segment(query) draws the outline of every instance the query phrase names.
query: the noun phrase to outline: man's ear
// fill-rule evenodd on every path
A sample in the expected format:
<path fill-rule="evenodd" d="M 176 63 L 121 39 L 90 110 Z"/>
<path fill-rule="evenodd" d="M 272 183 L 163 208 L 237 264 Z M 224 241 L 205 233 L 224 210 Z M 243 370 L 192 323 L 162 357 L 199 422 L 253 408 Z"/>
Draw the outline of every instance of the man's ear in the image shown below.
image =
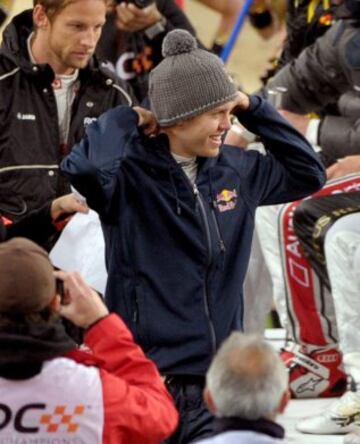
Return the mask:
<path fill-rule="evenodd" d="M 55 294 L 53 298 L 51 300 L 49 304 L 49 307 L 52 313 L 53 312 L 57 313 L 60 311 L 61 307 L 61 297 L 59 294 Z"/>
<path fill-rule="evenodd" d="M 278 409 L 278 413 L 281 414 L 284 412 L 290 400 L 291 394 L 290 396 L 290 391 L 287 389 L 286 389 L 283 394 L 280 401 Z"/>
<path fill-rule="evenodd" d="M 203 392 L 203 397 L 211 413 L 215 414 L 216 410 L 217 410 L 213 399 L 209 390 L 207 389 L 209 388 L 205 388 Z"/>
<path fill-rule="evenodd" d="M 174 126 L 178 128 L 183 128 L 186 124 L 187 121 L 181 121 L 177 123 L 174 125 Z"/>
<path fill-rule="evenodd" d="M 35 27 L 40 29 L 44 29 L 48 26 L 49 22 L 49 20 L 44 7 L 43 5 L 37 4 L 33 9 L 33 20 Z"/>

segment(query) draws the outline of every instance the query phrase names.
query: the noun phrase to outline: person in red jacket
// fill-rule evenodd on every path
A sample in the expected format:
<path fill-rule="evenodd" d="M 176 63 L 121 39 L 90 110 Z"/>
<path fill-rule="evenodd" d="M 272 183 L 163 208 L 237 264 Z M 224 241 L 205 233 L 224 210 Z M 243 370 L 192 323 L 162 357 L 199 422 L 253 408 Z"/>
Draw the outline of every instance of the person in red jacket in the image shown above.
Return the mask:
<path fill-rule="evenodd" d="M 171 434 L 177 426 L 178 414 L 155 366 L 134 342 L 131 334 L 118 316 L 109 313 L 98 294 L 90 288 L 78 273 L 54 272 L 46 251 L 31 241 L 23 238 L 15 238 L 0 245 L 0 418 L 0 434 L 3 440 L 31 439 L 43 442 L 51 440 L 95 444 L 156 444 Z M 59 314 L 85 330 L 84 346 L 79 350 L 65 332 Z"/>

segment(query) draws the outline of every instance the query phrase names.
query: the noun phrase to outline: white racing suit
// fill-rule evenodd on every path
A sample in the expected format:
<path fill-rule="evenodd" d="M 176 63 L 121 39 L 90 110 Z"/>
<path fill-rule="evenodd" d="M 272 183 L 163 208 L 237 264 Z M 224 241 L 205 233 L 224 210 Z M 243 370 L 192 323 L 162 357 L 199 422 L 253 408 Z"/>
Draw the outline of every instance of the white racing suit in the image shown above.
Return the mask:
<path fill-rule="evenodd" d="M 309 390 L 303 383 L 313 382 L 314 378 L 297 384 L 291 378 L 298 379 L 298 375 L 290 376 L 290 386 L 293 382 L 292 393 L 294 397 L 339 396 L 345 388 L 346 383 L 343 371 L 337 372 L 341 365 L 341 355 L 337 349 L 338 337 L 334 305 L 330 291 L 315 272 L 300 246 L 300 242 L 294 231 L 293 221 L 294 213 L 302 201 L 298 201 L 288 204 L 274 207 L 262 208 L 258 211 L 256 223 L 259 237 L 265 259 L 272 277 L 275 302 L 282 324 L 286 329 L 289 343 L 297 345 L 287 349 L 291 352 L 285 352 L 283 356 L 288 365 L 299 364 L 310 372 L 316 367 L 317 377 L 323 379 L 325 384 L 313 384 Z M 327 183 L 322 190 L 313 195 L 310 199 L 338 193 L 347 193 L 360 190 L 360 175 L 351 175 Z M 333 380 L 335 388 L 331 388 L 325 381 Z M 341 389 L 337 384 L 337 379 L 341 379 Z M 301 354 L 297 355 L 300 347 Z"/>
<path fill-rule="evenodd" d="M 297 201 L 288 204 L 268 207 L 262 207 L 258 210 L 256 222 L 258 234 L 264 256 L 272 278 L 275 303 L 279 312 L 281 323 L 287 330 L 289 339 L 300 344 L 326 345 L 337 342 L 337 335 L 333 304 L 331 295 L 322 283 L 305 256 L 293 228 L 293 214 L 302 201 Z M 328 182 L 325 187 L 310 198 L 314 199 L 321 196 L 343 192 L 360 191 L 360 175 L 352 175 L 343 178 Z"/>
<path fill-rule="evenodd" d="M 352 378 L 352 391 L 347 392 L 316 415 L 312 415 L 299 421 L 296 426 L 300 432 L 314 434 L 352 434 L 346 436 L 343 443 L 360 444 L 360 341 L 358 331 L 360 323 L 360 306 L 359 302 L 360 286 L 360 208 L 355 212 L 341 217 L 334 221 L 330 222 L 330 227 L 319 243 L 316 238 L 314 244 L 320 245 L 320 254 L 316 258 L 312 255 L 313 263 L 321 266 L 323 251 L 324 254 L 327 278 L 331 285 L 332 293 L 338 325 L 340 347 L 344 354 L 344 360 L 345 368 Z M 316 226 L 321 218 L 324 225 L 335 213 L 339 214 L 345 209 L 355 208 L 360 205 L 360 192 L 330 196 L 331 202 L 322 202 L 323 215 L 313 225 L 314 233 L 322 231 L 320 227 L 317 231 Z M 317 203 L 306 209 L 313 214 L 318 213 Z M 308 251 L 309 246 L 306 242 L 304 248 Z M 323 198 L 317 200 L 330 200 Z"/>
<path fill-rule="evenodd" d="M 341 348 L 344 354 L 345 362 L 348 354 L 357 353 L 360 357 L 360 338 L 359 334 L 360 318 L 360 211 L 352 214 L 345 216 L 335 222 L 328 232 L 325 239 L 325 253 L 328 273 L 332 291 L 338 325 L 338 331 Z"/>

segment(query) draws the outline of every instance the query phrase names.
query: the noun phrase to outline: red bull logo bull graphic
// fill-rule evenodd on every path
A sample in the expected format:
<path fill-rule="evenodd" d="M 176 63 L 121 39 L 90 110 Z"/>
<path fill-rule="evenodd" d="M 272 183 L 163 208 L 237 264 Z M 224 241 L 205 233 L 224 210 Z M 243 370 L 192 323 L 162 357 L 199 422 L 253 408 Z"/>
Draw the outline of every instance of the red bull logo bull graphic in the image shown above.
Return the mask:
<path fill-rule="evenodd" d="M 217 207 L 220 212 L 223 212 L 233 210 L 236 206 L 238 198 L 238 195 L 236 190 L 235 189 L 231 190 L 223 189 L 216 197 Z"/>

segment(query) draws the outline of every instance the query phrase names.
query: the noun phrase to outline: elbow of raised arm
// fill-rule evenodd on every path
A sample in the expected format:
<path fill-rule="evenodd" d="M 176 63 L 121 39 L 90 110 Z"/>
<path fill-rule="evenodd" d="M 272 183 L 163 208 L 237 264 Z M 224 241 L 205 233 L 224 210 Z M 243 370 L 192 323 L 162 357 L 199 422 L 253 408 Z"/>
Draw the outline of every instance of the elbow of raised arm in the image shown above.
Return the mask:
<path fill-rule="evenodd" d="M 326 181 L 326 171 L 324 166 L 319 162 L 318 166 L 315 171 L 313 171 L 311 175 L 308 176 L 309 180 L 307 181 L 309 185 L 311 188 L 311 193 L 314 193 L 318 191 L 325 185 Z"/>

